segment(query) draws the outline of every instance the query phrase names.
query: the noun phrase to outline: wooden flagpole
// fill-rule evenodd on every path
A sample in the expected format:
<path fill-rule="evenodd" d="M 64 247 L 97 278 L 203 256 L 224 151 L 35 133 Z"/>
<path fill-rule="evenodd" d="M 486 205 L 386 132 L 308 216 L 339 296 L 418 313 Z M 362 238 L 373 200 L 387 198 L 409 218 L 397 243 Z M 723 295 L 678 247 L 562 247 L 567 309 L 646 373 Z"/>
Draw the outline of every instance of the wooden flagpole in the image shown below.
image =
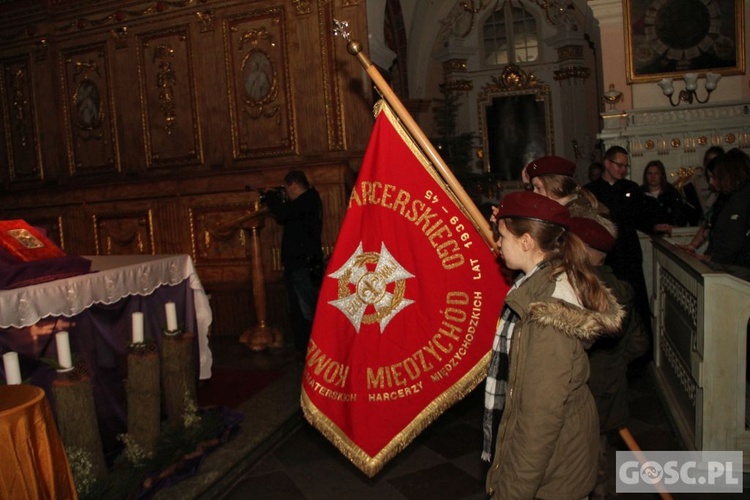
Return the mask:
<path fill-rule="evenodd" d="M 347 42 L 347 51 L 356 57 L 381 94 L 433 165 L 438 171 L 465 209 L 489 247 L 494 252 L 496 248 L 494 236 L 488 222 L 458 181 L 450 169 L 405 107 L 370 60 L 362 51 L 362 47 L 359 42 L 351 40 L 348 31 L 348 23 L 334 20 L 334 33 L 343 37 Z"/>
<path fill-rule="evenodd" d="M 644 464 L 647 461 L 641 449 L 630 432 L 628 428 L 622 426 L 619 430 L 619 434 L 628 447 L 636 456 L 640 464 Z M 673 497 L 667 492 L 664 486 L 660 481 L 655 486 L 660 496 L 664 500 L 672 500 Z"/>

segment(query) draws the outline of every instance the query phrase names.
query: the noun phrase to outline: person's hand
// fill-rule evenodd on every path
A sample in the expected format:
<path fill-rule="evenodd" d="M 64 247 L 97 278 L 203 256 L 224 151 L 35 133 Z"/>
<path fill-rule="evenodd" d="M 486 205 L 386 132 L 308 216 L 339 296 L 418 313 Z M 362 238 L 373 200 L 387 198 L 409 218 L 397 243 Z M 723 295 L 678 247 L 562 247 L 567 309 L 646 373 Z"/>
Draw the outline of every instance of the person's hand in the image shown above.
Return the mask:
<path fill-rule="evenodd" d="M 701 253 L 696 253 L 695 252 L 694 257 L 701 261 L 705 263 L 707 263 L 711 261 L 711 259 L 710 255 L 700 254 Z"/>
<path fill-rule="evenodd" d="M 43 336 L 50 335 L 56 332 L 68 329 L 73 323 L 67 318 L 61 317 L 59 318 L 48 318 L 42 319 L 29 327 L 31 335 L 35 337 L 38 336 Z"/>
<path fill-rule="evenodd" d="M 489 219 L 490 223 L 495 224 L 497 221 L 497 215 L 499 212 L 499 207 L 498 205 L 494 205 L 491 207 L 492 213 Z"/>
<path fill-rule="evenodd" d="M 66 330 L 75 325 L 76 324 L 69 319 L 64 317 L 58 318 L 45 318 L 40 320 L 36 323 L 28 327 L 28 331 L 35 344 L 39 341 L 40 337 L 46 337 L 52 335 L 56 332 Z"/>
<path fill-rule="evenodd" d="M 684 244 L 679 244 L 678 243 L 677 248 L 683 251 L 692 255 L 696 255 L 696 247 L 691 244 L 686 245 Z"/>
<path fill-rule="evenodd" d="M 524 166 L 521 172 L 521 175 L 524 186 L 526 186 L 531 185 L 531 181 L 527 171 L 528 164 L 527 166 Z"/>
<path fill-rule="evenodd" d="M 657 224 L 653 227 L 653 231 L 657 233 L 663 233 L 667 234 L 671 236 L 672 230 L 672 226 L 669 224 Z"/>

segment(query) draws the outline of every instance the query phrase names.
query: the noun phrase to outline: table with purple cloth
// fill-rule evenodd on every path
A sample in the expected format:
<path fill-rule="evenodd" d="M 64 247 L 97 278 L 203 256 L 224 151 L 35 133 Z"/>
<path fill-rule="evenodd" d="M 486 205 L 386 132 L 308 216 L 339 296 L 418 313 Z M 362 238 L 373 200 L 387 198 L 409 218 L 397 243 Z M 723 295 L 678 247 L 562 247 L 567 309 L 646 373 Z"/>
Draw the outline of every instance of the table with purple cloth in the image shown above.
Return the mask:
<path fill-rule="evenodd" d="M 126 432 L 126 387 L 128 347 L 132 338 L 132 312 L 143 311 L 145 340 L 161 343 L 166 322 L 165 302 L 176 303 L 178 322 L 184 330 L 195 334 L 196 371 L 200 379 L 211 378 L 212 355 L 208 344 L 208 332 L 212 317 L 208 301 L 189 255 L 175 255 L 86 256 L 92 263 L 90 273 L 19 288 L 0 291 L 0 352 L 17 351 L 24 381 L 43 388 L 52 399 L 50 388 L 57 372 L 44 360 L 58 360 L 54 332 L 65 330 L 69 332 L 70 347 L 74 360 L 83 364 L 91 378 L 98 421 L 105 451 L 114 447 L 117 434 Z"/>

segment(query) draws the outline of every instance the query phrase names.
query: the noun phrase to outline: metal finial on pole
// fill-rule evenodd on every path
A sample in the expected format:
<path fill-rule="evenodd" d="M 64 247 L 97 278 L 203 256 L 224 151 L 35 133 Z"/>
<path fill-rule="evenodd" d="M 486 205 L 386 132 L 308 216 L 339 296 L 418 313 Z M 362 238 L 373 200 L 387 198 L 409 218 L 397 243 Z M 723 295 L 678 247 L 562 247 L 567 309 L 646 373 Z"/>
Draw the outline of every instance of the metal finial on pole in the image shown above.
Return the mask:
<path fill-rule="evenodd" d="M 489 223 L 462 186 L 416 122 L 376 68 L 364 53 L 359 42 L 351 40 L 348 22 L 334 19 L 334 35 L 343 37 L 347 42 L 347 51 L 351 54 L 356 56 L 373 82 L 376 88 L 417 143 L 450 188 L 492 251 L 496 251 L 495 239 Z"/>
<path fill-rule="evenodd" d="M 369 68 L 372 64 L 366 56 L 362 52 L 362 46 L 360 42 L 351 40 L 351 36 L 349 30 L 349 25 L 348 21 L 340 21 L 334 18 L 333 22 L 335 27 L 333 31 L 335 36 L 341 36 L 347 43 L 347 51 L 352 55 L 356 56 L 365 69 Z"/>
<path fill-rule="evenodd" d="M 335 36 L 340 36 L 349 43 L 350 39 L 349 25 L 348 21 L 340 21 L 334 18 L 333 20 L 334 28 L 333 32 Z"/>

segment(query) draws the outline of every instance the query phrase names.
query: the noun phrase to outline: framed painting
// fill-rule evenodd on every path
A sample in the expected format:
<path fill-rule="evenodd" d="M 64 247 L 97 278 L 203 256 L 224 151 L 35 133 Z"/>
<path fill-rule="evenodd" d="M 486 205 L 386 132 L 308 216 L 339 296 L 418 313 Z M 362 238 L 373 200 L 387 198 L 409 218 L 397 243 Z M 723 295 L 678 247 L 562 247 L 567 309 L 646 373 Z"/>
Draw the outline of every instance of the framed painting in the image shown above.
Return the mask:
<path fill-rule="evenodd" d="M 712 72 L 724 75 L 742 74 L 745 70 L 744 23 L 744 0 L 625 0 L 624 7 L 628 83 L 640 83 L 654 81 L 667 77 L 678 78 L 687 72 Z"/>

